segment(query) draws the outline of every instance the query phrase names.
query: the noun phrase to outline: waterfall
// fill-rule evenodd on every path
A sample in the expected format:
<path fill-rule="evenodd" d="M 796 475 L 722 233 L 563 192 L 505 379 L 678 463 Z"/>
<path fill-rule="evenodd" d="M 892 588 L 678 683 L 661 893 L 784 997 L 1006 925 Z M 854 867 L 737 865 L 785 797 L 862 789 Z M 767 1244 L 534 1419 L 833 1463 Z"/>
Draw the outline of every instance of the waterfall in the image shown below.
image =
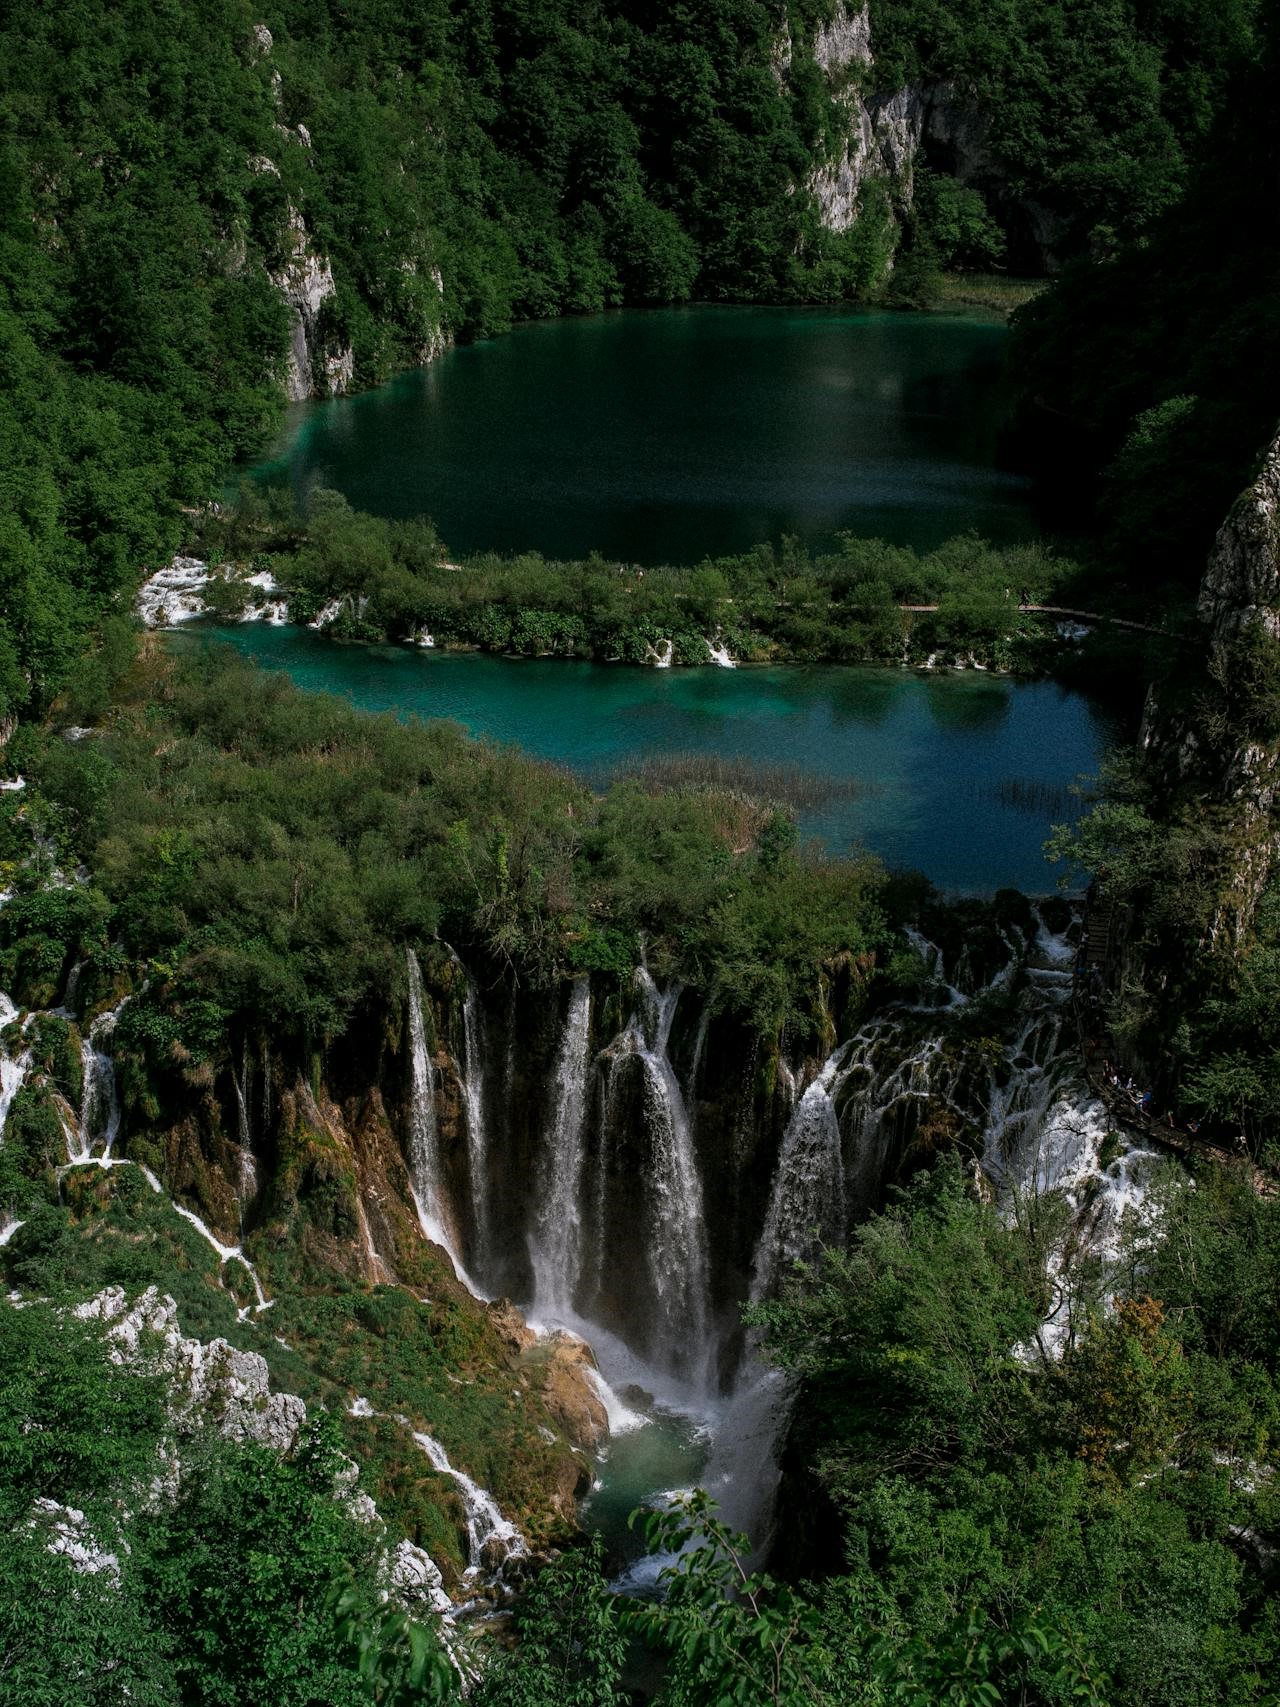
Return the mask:
<path fill-rule="evenodd" d="M 430 1435 L 414 1430 L 413 1439 L 438 1472 L 451 1478 L 457 1486 L 462 1499 L 468 1555 L 467 1577 L 473 1577 L 486 1566 L 493 1568 L 505 1559 L 526 1554 L 527 1548 L 519 1530 L 503 1516 L 492 1496 L 464 1473 L 452 1466 L 442 1447 Z M 502 1556 L 494 1557 L 500 1547 Z"/>
<path fill-rule="evenodd" d="M 24 1049 L 16 1058 L 10 1058 L 0 1047 L 0 1143 L 3 1142 L 4 1131 L 10 1107 L 25 1079 L 30 1063 L 30 1053 Z M 17 1011 L 12 1001 L 6 993 L 0 990 L 0 1032 L 6 1028 L 17 1019 Z M 8 1238 L 16 1228 L 16 1224 L 9 1231 Z"/>
<path fill-rule="evenodd" d="M 648 1146 L 642 1188 L 643 1257 L 651 1289 L 656 1318 L 651 1325 L 655 1352 L 668 1365 L 703 1381 L 712 1351 L 708 1338 L 710 1268 L 701 1185 L 684 1098 L 666 1050 L 681 986 L 660 993 L 645 967 L 636 971 L 637 1006 L 618 1044 L 615 1066 L 629 1055 L 639 1062 L 642 1073 L 642 1117 Z"/>
<path fill-rule="evenodd" d="M 484 1088 L 485 1059 L 483 1019 L 474 982 L 467 976 L 463 1009 L 464 1061 L 460 1076 L 465 1112 L 471 1194 L 474 1264 L 483 1272 L 490 1245 L 488 1174 L 488 1132 Z"/>
<path fill-rule="evenodd" d="M 443 1186 L 435 1109 L 434 1070 L 426 1039 L 421 973 L 415 953 L 408 948 L 409 1010 L 412 1079 L 408 1162 L 411 1186 L 422 1231 L 428 1239 L 446 1249 L 457 1263 L 454 1241 L 446 1230 L 443 1209 Z"/>
<path fill-rule="evenodd" d="M 446 1218 L 446 1200 L 435 1109 L 434 1070 L 426 1038 L 423 985 L 417 958 L 412 949 L 407 949 L 411 1062 L 411 1088 L 408 1153 L 408 1170 L 412 1195 L 423 1236 L 446 1251 L 452 1262 L 458 1278 L 476 1297 L 483 1297 L 463 1266 L 460 1251 Z"/>
<path fill-rule="evenodd" d="M 272 1301 L 268 1299 L 261 1285 L 255 1268 L 239 1246 L 229 1246 L 220 1241 L 203 1220 L 191 1210 L 171 1199 L 171 1206 L 179 1216 L 190 1223 L 219 1256 L 221 1267 L 230 1261 L 238 1261 L 246 1270 L 253 1286 L 256 1312 L 260 1312 L 270 1307 Z"/>
<path fill-rule="evenodd" d="M 685 1105 L 690 1108 L 694 1107 L 705 1050 L 711 1014 L 710 1003 L 703 1006 L 695 1036 L 694 1046 L 685 1086 Z"/>
<path fill-rule="evenodd" d="M 245 1205 L 256 1196 L 258 1188 L 257 1166 L 252 1149 L 251 1119 L 249 1110 L 252 1085 L 248 1038 L 243 1045 L 241 1074 L 237 1075 L 234 1066 L 231 1067 L 231 1077 L 237 1102 L 238 1144 L 239 1149 L 237 1195 L 242 1232 Z"/>
<path fill-rule="evenodd" d="M 553 1072 L 550 1119 L 542 1154 L 530 1247 L 534 1278 L 534 1304 L 538 1315 L 561 1319 L 571 1314 L 582 1254 L 582 1213 L 581 1196 L 584 1166 L 584 1133 L 590 1065 L 589 1045 L 591 1000 L 589 979 L 582 977 L 573 982 L 563 1036 Z"/>
<path fill-rule="evenodd" d="M 911 946 L 924 962 L 932 980 L 940 986 L 945 996 L 945 1001 L 925 1003 L 926 1007 L 963 1005 L 968 999 L 959 988 L 947 980 L 942 949 L 912 926 L 904 926 L 904 934 Z"/>
<path fill-rule="evenodd" d="M 842 1045 L 831 1055 L 797 1102 L 782 1139 L 767 1211 L 755 1255 L 750 1296 L 757 1303 L 773 1291 L 785 1270 L 798 1260 L 813 1254 L 815 1243 L 843 1234 L 846 1211 L 842 1141 L 833 1098 L 847 1074 L 842 1071 L 850 1046 Z"/>
<path fill-rule="evenodd" d="M 103 1045 L 110 1040 L 119 1017 L 130 998 L 126 998 L 114 1008 L 97 1016 L 81 1043 L 83 1084 L 76 1159 L 83 1159 L 92 1154 L 95 1144 L 101 1140 L 103 1156 L 110 1157 L 118 1134 L 120 1111 L 113 1057 Z"/>
<path fill-rule="evenodd" d="M 264 1132 L 269 1134 L 272 1116 L 269 1038 L 265 1034 L 261 1040 L 262 1112 L 262 1127 Z"/>

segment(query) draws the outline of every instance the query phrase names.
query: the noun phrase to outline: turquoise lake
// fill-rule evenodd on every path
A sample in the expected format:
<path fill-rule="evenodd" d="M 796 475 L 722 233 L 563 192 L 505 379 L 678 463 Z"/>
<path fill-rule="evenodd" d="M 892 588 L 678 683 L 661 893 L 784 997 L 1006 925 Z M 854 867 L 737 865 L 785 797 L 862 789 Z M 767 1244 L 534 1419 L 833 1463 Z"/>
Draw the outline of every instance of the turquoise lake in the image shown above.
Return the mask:
<path fill-rule="evenodd" d="M 1114 729 L 1087 699 L 1047 681 L 1025 683 L 973 672 L 938 675 L 851 666 L 668 670 L 334 644 L 305 630 L 244 624 L 173 633 L 168 644 L 180 650 L 220 640 L 310 690 L 336 693 L 362 709 L 454 719 L 474 733 L 571 767 L 597 784 L 647 758 L 699 754 L 783 769 L 803 782 L 811 797 L 800 810 L 801 829 L 837 854 L 860 842 L 893 865 L 917 868 L 944 890 L 980 894 L 1006 885 L 1041 894 L 1054 886 L 1054 874 L 1040 852 L 1050 822 L 1074 817 L 1079 803 L 1065 789 L 1079 774 L 1093 774 Z"/>
<path fill-rule="evenodd" d="M 301 500 L 318 485 L 341 490 L 355 507 L 390 516 L 431 515 L 452 553 L 539 551 L 563 559 L 591 553 L 641 564 L 694 562 L 790 534 L 819 549 L 845 529 L 927 549 L 969 529 L 1002 543 L 1036 533 L 1029 485 L 1004 465 L 1001 442 L 1008 415 L 1005 328 L 978 315 L 699 306 L 524 324 L 500 339 L 456 349 L 372 392 L 292 410 L 284 439 L 256 470 L 264 482 L 291 483 Z"/>

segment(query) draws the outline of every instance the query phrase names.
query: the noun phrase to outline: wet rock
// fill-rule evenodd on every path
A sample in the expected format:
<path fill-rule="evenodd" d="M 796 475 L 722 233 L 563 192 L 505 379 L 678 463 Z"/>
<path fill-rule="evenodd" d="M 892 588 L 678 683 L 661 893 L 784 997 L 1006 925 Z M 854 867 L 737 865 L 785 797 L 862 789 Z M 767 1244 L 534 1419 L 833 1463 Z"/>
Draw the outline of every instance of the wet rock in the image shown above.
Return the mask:
<path fill-rule="evenodd" d="M 452 1603 L 444 1590 L 441 1572 L 427 1553 L 412 1542 L 401 1540 L 389 1557 L 388 1573 L 391 1590 L 407 1611 L 416 1612 L 426 1608 L 439 1613 L 449 1613 Z"/>
<path fill-rule="evenodd" d="M 490 1321 L 506 1345 L 517 1354 L 525 1352 L 536 1343 L 538 1336 L 528 1325 L 524 1317 L 510 1299 L 503 1297 L 492 1301 L 486 1306 Z"/>
<path fill-rule="evenodd" d="M 559 1331 L 548 1340 L 544 1370 L 543 1403 L 572 1445 L 584 1451 L 593 1451 L 609 1436 L 607 1412 L 593 1377 L 596 1371 L 595 1357 L 586 1342 L 571 1333 Z"/>

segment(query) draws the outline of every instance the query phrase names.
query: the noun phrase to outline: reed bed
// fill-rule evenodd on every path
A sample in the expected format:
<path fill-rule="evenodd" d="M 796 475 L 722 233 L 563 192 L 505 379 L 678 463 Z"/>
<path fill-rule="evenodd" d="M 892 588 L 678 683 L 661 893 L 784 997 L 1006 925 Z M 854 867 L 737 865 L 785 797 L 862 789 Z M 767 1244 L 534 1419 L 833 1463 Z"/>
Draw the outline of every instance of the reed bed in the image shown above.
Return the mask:
<path fill-rule="evenodd" d="M 647 755 L 603 771 L 592 779 L 595 785 L 605 787 L 622 780 L 638 780 L 648 791 L 693 790 L 736 794 L 799 811 L 813 810 L 836 801 L 861 797 L 878 792 L 876 785 L 854 778 L 836 776 L 736 756 L 685 752 Z"/>

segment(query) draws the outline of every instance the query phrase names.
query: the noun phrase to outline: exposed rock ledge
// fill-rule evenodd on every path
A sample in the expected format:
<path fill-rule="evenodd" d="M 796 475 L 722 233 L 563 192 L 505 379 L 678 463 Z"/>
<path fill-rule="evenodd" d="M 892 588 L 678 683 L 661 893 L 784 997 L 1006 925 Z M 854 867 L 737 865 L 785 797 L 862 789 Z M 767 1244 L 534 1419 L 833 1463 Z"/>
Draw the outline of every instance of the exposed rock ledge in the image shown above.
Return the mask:
<path fill-rule="evenodd" d="M 206 1343 L 180 1334 L 176 1301 L 151 1286 L 131 1304 L 119 1286 L 107 1288 L 73 1311 L 78 1318 L 103 1322 L 111 1359 L 118 1364 L 142 1366 L 166 1373 L 173 1382 L 172 1416 L 178 1427 L 213 1421 L 226 1439 L 257 1442 L 280 1452 L 290 1450 L 307 1415 L 304 1401 L 295 1395 L 271 1391 L 268 1364 L 256 1353 L 239 1351 L 222 1337 Z"/>
<path fill-rule="evenodd" d="M 1280 801 L 1280 741 L 1243 740 L 1217 735 L 1199 713 L 1192 720 L 1167 716 L 1154 690 L 1148 700 L 1141 740 L 1151 760 L 1179 776 L 1198 776 L 1210 799 L 1229 811 L 1235 850 L 1229 884 L 1222 895 L 1206 935 L 1206 942 L 1236 951 L 1250 934 L 1262 894 L 1280 859 L 1280 834 L 1275 823 Z M 1223 680 L 1232 668 L 1229 648 L 1251 627 L 1257 624 L 1273 643 L 1280 643 L 1280 436 L 1268 449 L 1257 478 L 1232 508 L 1216 537 L 1199 590 L 1198 615 L 1208 630 L 1211 674 Z"/>

